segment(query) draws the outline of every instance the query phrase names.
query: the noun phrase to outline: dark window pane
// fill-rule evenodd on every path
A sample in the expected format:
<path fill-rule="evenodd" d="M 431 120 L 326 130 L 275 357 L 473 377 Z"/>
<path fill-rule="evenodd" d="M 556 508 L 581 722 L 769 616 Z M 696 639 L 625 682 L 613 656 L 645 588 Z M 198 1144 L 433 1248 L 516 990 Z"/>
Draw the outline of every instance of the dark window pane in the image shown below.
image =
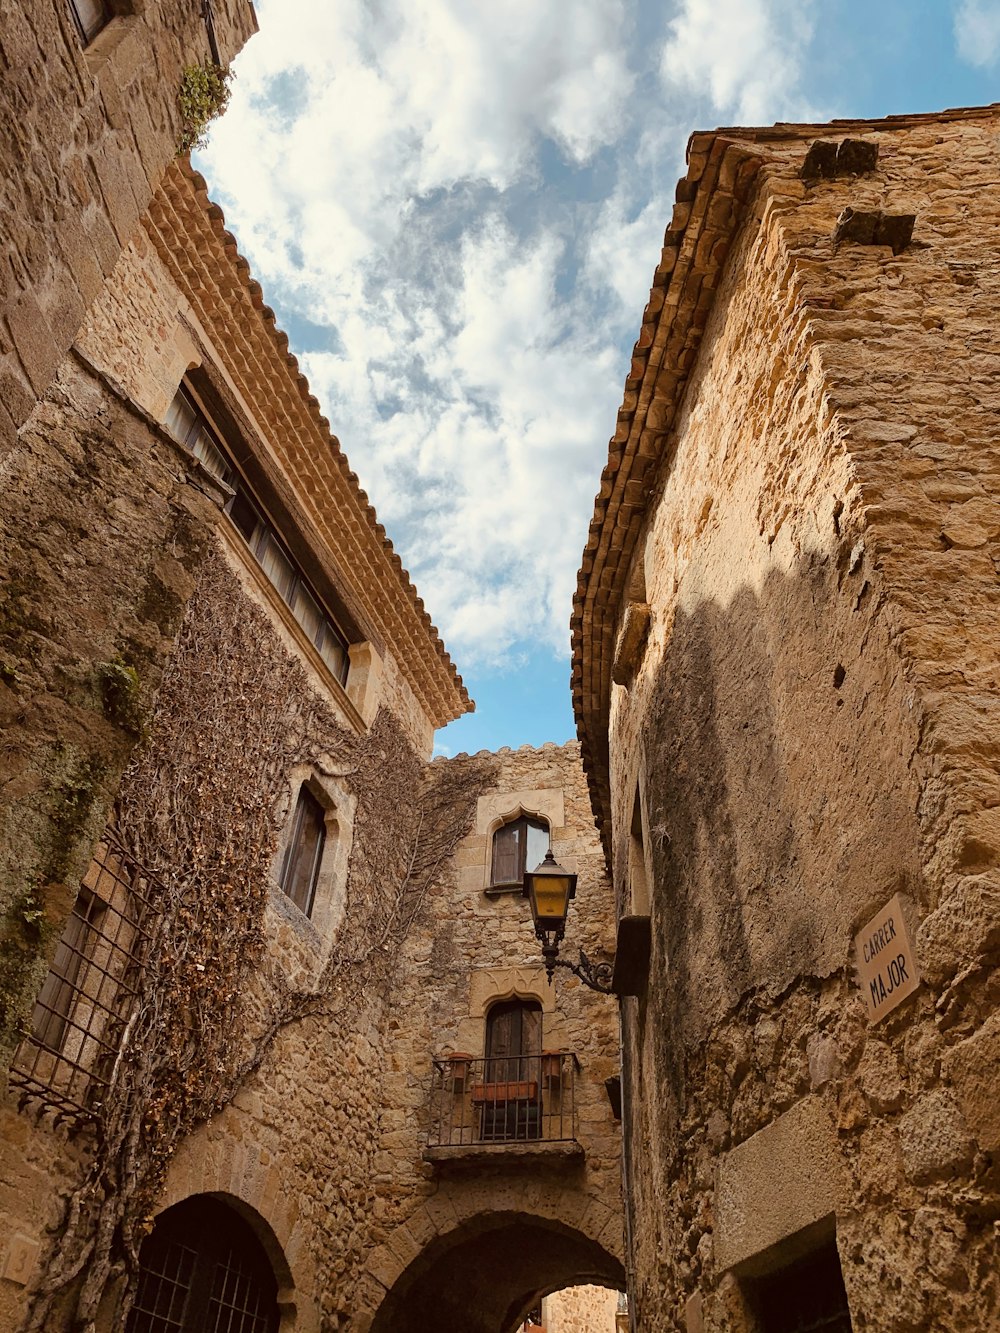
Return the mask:
<path fill-rule="evenodd" d="M 346 641 L 327 620 L 323 627 L 321 640 L 318 645 L 321 655 L 335 676 L 342 684 L 346 683 L 349 666 L 349 658 Z"/>
<path fill-rule="evenodd" d="M 252 543 L 254 536 L 261 521 L 256 508 L 247 496 L 242 490 L 237 490 L 236 494 L 231 501 L 227 511 L 233 524 L 248 543 Z"/>
<path fill-rule="evenodd" d="M 92 954 L 96 937 L 94 929 L 104 911 L 104 904 L 87 890 L 81 889 L 56 949 L 51 968 L 40 990 L 32 1016 L 32 1035 L 35 1041 L 55 1052 L 60 1052 L 66 1039 L 67 1026 L 81 991 L 81 981 L 88 959 Z"/>
<path fill-rule="evenodd" d="M 258 559 L 267 577 L 285 601 L 289 601 L 293 595 L 296 579 L 294 567 L 273 535 L 269 531 L 259 545 L 257 553 Z"/>
<path fill-rule="evenodd" d="M 89 43 L 109 21 L 112 16 L 109 4 L 102 0 L 70 0 L 71 9 L 79 32 L 85 43 Z"/>
<path fill-rule="evenodd" d="M 126 1325 L 127 1333 L 275 1333 L 278 1326 L 277 1287 L 268 1259 L 249 1226 L 225 1205 L 204 1196 L 186 1201 L 164 1212 L 141 1247 L 138 1295 Z"/>
<path fill-rule="evenodd" d="M 306 915 L 310 915 L 325 839 L 325 823 L 323 807 L 304 785 L 300 791 L 293 818 L 289 839 L 284 856 L 279 881 L 281 888 Z"/>

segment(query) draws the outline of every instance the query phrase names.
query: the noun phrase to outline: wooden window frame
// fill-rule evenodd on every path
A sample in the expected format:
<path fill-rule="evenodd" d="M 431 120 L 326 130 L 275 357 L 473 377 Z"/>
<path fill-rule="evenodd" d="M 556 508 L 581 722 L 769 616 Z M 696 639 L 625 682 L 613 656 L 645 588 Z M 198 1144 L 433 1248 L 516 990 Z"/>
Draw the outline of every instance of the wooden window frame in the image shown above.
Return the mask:
<path fill-rule="evenodd" d="M 548 821 L 540 816 L 522 813 L 517 817 L 507 820 L 496 829 L 492 834 L 489 889 L 503 888 L 518 889 L 523 885 L 524 874 L 527 868 L 528 835 L 531 830 L 545 833 L 547 845 L 551 845 L 551 827 Z M 517 865 L 504 866 L 501 859 L 504 855 L 502 844 L 504 834 L 508 835 L 518 828 L 523 828 L 524 836 L 517 850 Z M 511 869 L 517 871 L 514 876 L 504 872 Z"/>
<path fill-rule="evenodd" d="M 343 629 L 314 585 L 307 577 L 263 505 L 238 468 L 223 432 L 218 429 L 193 386 L 185 379 L 178 387 L 171 405 L 181 397 L 197 419 L 185 438 L 172 434 L 184 448 L 194 453 L 197 431 L 205 431 L 227 470 L 219 479 L 233 492 L 223 508 L 231 527 L 245 545 L 276 595 L 288 609 L 300 631 L 308 640 L 339 685 L 346 688 L 350 667 L 351 636 Z M 269 554 L 289 567 L 289 577 L 283 584 L 276 581 L 267 570 Z M 299 613 L 309 600 L 318 611 L 321 623 L 316 631 L 310 631 Z"/>
<path fill-rule="evenodd" d="M 70 12 L 78 35 L 84 48 L 88 48 L 100 34 L 116 16 L 116 10 L 110 0 L 98 0 L 98 6 L 100 10 L 100 21 L 89 29 L 80 10 L 78 0 L 68 0 Z"/>
<path fill-rule="evenodd" d="M 326 830 L 327 810 L 305 782 L 300 786 L 291 818 L 290 828 L 278 875 L 278 884 L 284 894 L 307 918 L 311 919 L 327 841 Z M 319 832 L 315 846 L 309 856 L 310 863 L 305 877 L 306 891 L 301 895 L 295 892 L 300 865 L 299 858 L 303 850 L 303 836 L 306 818 L 310 814 L 318 816 Z"/>

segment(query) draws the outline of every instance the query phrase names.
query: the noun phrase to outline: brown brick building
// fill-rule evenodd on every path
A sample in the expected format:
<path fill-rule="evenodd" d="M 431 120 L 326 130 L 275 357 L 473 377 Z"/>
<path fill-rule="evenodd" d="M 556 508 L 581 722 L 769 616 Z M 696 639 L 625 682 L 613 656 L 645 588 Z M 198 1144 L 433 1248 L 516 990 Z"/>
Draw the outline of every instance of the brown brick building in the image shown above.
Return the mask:
<path fill-rule="evenodd" d="M 574 615 L 574 699 L 595 808 L 615 875 L 622 980 L 625 1162 L 633 1315 L 644 1330 L 979 1329 L 1000 1327 L 997 1263 L 997 954 L 1000 913 L 1000 696 L 996 630 L 1000 596 L 1000 358 L 997 351 L 1000 119 L 989 107 L 883 121 L 696 133 L 642 324 L 581 571 Z"/>

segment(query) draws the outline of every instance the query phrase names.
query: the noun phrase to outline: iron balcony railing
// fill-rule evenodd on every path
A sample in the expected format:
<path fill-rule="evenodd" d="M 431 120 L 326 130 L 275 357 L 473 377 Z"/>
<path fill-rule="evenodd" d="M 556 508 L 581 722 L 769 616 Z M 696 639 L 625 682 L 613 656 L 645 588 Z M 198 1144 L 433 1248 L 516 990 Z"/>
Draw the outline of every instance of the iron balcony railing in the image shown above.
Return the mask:
<path fill-rule="evenodd" d="M 432 1068 L 428 1147 L 576 1141 L 576 1092 L 575 1077 L 579 1064 L 575 1055 L 564 1051 L 546 1051 L 538 1055 L 479 1058 L 457 1054 L 434 1058 Z"/>

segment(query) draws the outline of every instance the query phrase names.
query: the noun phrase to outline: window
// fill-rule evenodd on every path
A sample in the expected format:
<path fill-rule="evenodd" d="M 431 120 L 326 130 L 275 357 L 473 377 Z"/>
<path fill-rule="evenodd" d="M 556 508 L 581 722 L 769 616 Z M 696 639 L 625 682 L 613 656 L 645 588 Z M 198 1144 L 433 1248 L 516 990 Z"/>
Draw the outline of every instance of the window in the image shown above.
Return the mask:
<path fill-rule="evenodd" d="M 138 1293 L 126 1325 L 127 1333 L 276 1333 L 278 1326 L 277 1283 L 267 1254 L 248 1223 L 222 1201 L 199 1195 L 165 1210 L 140 1249 Z"/>
<path fill-rule="evenodd" d="M 545 820 L 523 815 L 501 826 L 494 835 L 491 876 L 491 885 L 521 885 L 526 868 L 532 871 L 542 862 L 549 847 L 549 828 Z"/>
<path fill-rule="evenodd" d="M 319 802 L 304 783 L 299 792 L 278 877 L 281 888 L 306 916 L 311 916 L 316 887 L 325 843 L 325 811 Z"/>
<path fill-rule="evenodd" d="M 99 1107 L 139 985 L 148 906 L 151 895 L 150 882 L 126 853 L 112 828 L 108 828 L 83 881 L 33 1008 L 30 1034 L 20 1043 L 11 1068 L 11 1081 L 25 1101 L 37 1099 L 72 1120 L 89 1119 Z"/>
<path fill-rule="evenodd" d="M 480 1113 L 480 1138 L 485 1141 L 535 1140 L 541 1136 L 542 1010 L 538 1001 L 513 999 L 493 1005 L 487 1014 L 485 1080 L 479 1091 Z"/>
<path fill-rule="evenodd" d="M 105 904 L 87 889 L 82 887 L 56 949 L 51 968 L 37 998 L 32 1015 L 31 1032 L 33 1041 L 55 1053 L 61 1053 L 66 1045 L 69 1026 L 78 1002 L 84 996 L 86 975 L 96 954 L 101 920 L 105 913 Z"/>
<path fill-rule="evenodd" d="M 334 676 L 342 685 L 346 683 L 349 666 L 349 641 L 322 606 L 314 591 L 231 461 L 224 443 L 188 391 L 182 385 L 168 409 L 165 425 L 170 434 L 190 451 L 210 473 L 236 492 L 226 504 L 226 513 L 265 575 Z"/>
<path fill-rule="evenodd" d="M 852 1333 L 852 1322 L 835 1239 L 831 1238 L 820 1249 L 752 1282 L 750 1295 L 758 1316 L 761 1333 Z"/>
<path fill-rule="evenodd" d="M 648 916 L 650 912 L 650 898 L 646 867 L 641 798 L 638 786 L 635 793 L 630 829 L 628 870 L 629 874 L 630 910 L 632 914 Z"/>
<path fill-rule="evenodd" d="M 70 9 L 79 34 L 84 45 L 88 45 L 107 24 L 114 15 L 110 4 L 103 0 L 70 0 Z"/>

